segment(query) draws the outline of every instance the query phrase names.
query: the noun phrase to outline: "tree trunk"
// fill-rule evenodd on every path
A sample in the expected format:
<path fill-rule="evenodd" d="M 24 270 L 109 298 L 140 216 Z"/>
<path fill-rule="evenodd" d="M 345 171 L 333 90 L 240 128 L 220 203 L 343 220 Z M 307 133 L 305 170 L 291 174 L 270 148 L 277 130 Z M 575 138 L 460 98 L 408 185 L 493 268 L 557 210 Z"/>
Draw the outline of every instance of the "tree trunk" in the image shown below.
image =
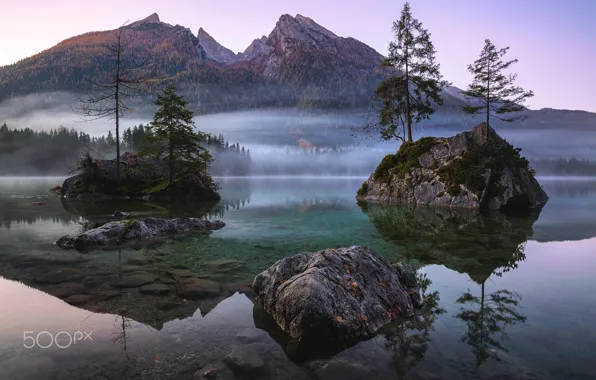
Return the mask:
<path fill-rule="evenodd" d="M 119 100 L 120 67 L 121 59 L 121 33 L 119 33 L 117 39 L 117 65 L 115 86 L 115 113 L 116 135 L 116 150 L 117 154 L 116 163 L 116 176 L 117 184 L 120 185 L 120 151 L 119 128 L 119 111 L 120 107 Z"/>
<path fill-rule="evenodd" d="M 411 116 L 410 104 L 409 93 L 409 74 L 408 55 L 407 48 L 405 51 L 405 57 L 406 61 L 405 68 L 406 74 L 405 72 L 406 84 L 406 121 L 408 133 L 408 141 L 413 141 L 412 133 Z"/>
<path fill-rule="evenodd" d="M 487 59 L 487 83 L 486 104 L 486 114 L 485 137 L 485 144 L 488 140 L 489 125 L 490 111 L 490 61 L 491 60 Z"/>
<path fill-rule="evenodd" d="M 169 129 L 169 179 L 169 185 L 167 186 L 171 186 L 173 182 L 173 169 L 174 171 L 173 164 L 173 155 L 172 134 L 172 127 L 170 122 Z"/>

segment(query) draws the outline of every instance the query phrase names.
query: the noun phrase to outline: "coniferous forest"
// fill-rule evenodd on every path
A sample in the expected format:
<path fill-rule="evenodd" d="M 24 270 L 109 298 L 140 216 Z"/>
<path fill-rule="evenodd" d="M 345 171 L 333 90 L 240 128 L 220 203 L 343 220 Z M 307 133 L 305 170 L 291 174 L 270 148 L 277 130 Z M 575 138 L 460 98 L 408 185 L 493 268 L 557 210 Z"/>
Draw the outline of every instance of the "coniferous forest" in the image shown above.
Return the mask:
<path fill-rule="evenodd" d="M 90 152 L 93 157 L 112 159 L 116 148 L 116 142 L 111 131 L 106 136 L 92 137 L 86 133 L 60 127 L 56 129 L 37 131 L 28 128 L 22 129 L 11 128 L 5 123 L 0 126 L 0 176 L 18 175 L 22 176 L 63 175 L 76 169 L 76 164 L 83 153 Z M 244 176 L 250 174 L 250 151 L 236 143 L 229 143 L 221 134 L 217 136 L 207 135 L 205 142 L 206 147 L 211 153 L 215 159 L 210 168 L 210 175 L 215 176 Z M 147 128 L 143 124 L 124 130 L 121 142 L 121 153 L 128 152 L 139 152 L 147 134 Z"/>

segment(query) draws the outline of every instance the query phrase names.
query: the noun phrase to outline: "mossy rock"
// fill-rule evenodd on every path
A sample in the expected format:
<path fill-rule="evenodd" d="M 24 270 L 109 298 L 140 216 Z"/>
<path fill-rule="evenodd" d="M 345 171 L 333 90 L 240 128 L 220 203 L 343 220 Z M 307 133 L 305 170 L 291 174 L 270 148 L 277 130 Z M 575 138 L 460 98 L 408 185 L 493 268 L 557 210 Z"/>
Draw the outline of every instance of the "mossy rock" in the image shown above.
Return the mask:
<path fill-rule="evenodd" d="M 388 183 L 394 175 L 402 179 L 409 173 L 412 168 L 421 168 L 422 166 L 419 161 L 419 157 L 430 150 L 434 146 L 441 142 L 439 139 L 432 137 L 424 137 L 414 142 L 404 142 L 396 153 L 385 156 L 374 172 L 374 179 L 381 182 Z"/>

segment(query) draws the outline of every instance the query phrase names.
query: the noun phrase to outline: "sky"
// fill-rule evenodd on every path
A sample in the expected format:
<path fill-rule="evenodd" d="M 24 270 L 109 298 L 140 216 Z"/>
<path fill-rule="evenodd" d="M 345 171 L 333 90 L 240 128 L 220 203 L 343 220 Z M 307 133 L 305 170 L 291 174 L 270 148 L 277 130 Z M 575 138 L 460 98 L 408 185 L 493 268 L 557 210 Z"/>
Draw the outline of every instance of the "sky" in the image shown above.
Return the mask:
<path fill-rule="evenodd" d="M 477 58 L 487 37 L 499 48 L 511 46 L 507 57 L 520 59 L 511 69 L 518 74 L 517 84 L 536 93 L 527 104 L 532 109 L 548 108 L 578 109 L 596 112 L 596 0 L 508 0 L 490 1 L 468 0 L 411 0 L 412 14 L 430 31 L 443 76 L 458 88 L 465 88 L 472 78 L 466 67 Z M 340 36 L 356 38 L 385 55 L 392 36 L 391 25 L 399 16 L 404 2 L 393 0 L 346 1 L 342 0 L 249 0 L 168 0 L 104 0 L 100 2 L 82 2 L 78 0 L 2 0 L 0 10 L 0 65 L 10 64 L 48 48 L 67 38 L 90 31 L 114 29 L 127 21 L 134 22 L 156 12 L 164 22 L 186 26 L 196 33 L 201 26 L 221 44 L 236 52 L 243 51 L 254 38 L 269 34 L 282 14 L 300 14 L 308 17 Z"/>

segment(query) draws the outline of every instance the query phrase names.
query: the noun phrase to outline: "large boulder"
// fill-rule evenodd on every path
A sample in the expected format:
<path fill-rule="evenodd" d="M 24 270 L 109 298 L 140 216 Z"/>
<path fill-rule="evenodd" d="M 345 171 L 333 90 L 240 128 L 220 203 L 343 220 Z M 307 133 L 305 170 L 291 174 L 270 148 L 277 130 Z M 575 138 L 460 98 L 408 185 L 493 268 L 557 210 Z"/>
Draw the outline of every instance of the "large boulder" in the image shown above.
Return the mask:
<path fill-rule="evenodd" d="M 220 229 L 224 227 L 226 223 L 219 221 L 204 220 L 197 218 L 181 217 L 169 220 L 149 217 L 144 219 L 136 220 L 113 221 L 102 225 L 94 229 L 90 229 L 75 237 L 65 236 L 61 237 L 55 244 L 63 248 L 74 248 L 78 250 L 86 250 L 94 247 L 118 244 L 123 243 L 128 240 L 144 239 L 153 238 L 153 237 L 190 231 L 207 231 Z"/>
<path fill-rule="evenodd" d="M 411 315 L 413 311 L 412 297 L 408 293 L 419 293 L 408 280 L 407 289 L 403 284 L 399 272 L 386 260 L 368 248 L 355 246 L 346 248 L 328 249 L 312 253 L 302 253 L 276 262 L 270 268 L 256 276 L 252 285 L 258 300 L 279 326 L 293 338 L 303 341 L 318 341 L 325 339 L 341 340 L 355 338 L 365 338 L 374 335 L 383 326 L 398 317 Z"/>
<path fill-rule="evenodd" d="M 424 205 L 434 205 L 499 210 L 524 211 L 542 208 L 549 198 L 535 178 L 527 160 L 519 154 L 520 150 L 515 148 L 503 139 L 490 127 L 483 123 L 473 128 L 472 132 L 464 132 L 449 138 L 426 137 L 414 142 L 403 143 L 396 154 L 386 156 L 374 172 L 358 191 L 357 199 L 361 201 L 390 204 L 401 203 Z"/>

